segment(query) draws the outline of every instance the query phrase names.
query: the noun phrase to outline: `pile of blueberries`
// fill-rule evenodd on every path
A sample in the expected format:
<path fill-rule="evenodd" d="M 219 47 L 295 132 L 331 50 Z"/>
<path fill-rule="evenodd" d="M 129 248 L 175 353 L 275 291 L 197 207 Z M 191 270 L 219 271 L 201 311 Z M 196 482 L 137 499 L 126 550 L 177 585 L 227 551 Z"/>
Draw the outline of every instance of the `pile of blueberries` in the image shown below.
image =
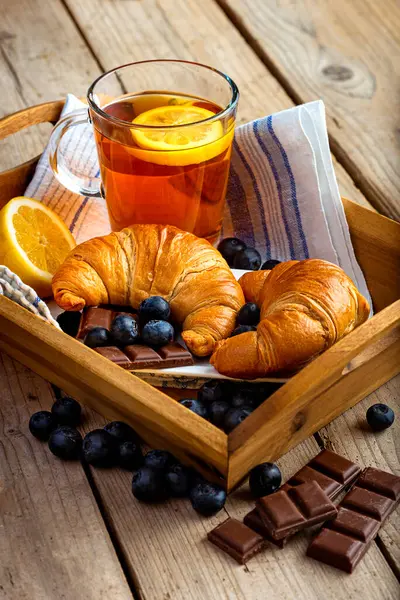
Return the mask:
<path fill-rule="evenodd" d="M 270 259 L 261 264 L 262 260 L 260 253 L 255 248 L 249 247 L 240 239 L 230 237 L 222 240 L 219 244 L 217 248 L 231 268 L 246 270 L 251 270 L 255 271 L 260 269 L 263 270 L 271 270 L 282 261 Z"/>
<path fill-rule="evenodd" d="M 270 382 L 258 384 L 252 383 L 247 384 L 221 381 L 222 380 L 209 380 L 199 390 L 197 398 L 186 398 L 181 400 L 180 403 L 191 411 L 209 421 L 217 427 L 229 433 L 237 426 L 263 402 L 267 398 L 273 394 L 282 384 Z"/>
<path fill-rule="evenodd" d="M 188 497 L 196 511 L 205 516 L 213 515 L 222 508 L 226 499 L 226 492 L 219 486 L 206 481 L 200 474 L 181 464 L 170 452 L 163 450 L 151 450 L 144 454 L 137 434 L 128 424 L 118 421 L 110 422 L 102 429 L 96 429 L 86 434 L 83 439 L 77 427 L 81 420 L 81 405 L 71 397 L 61 396 L 54 402 L 51 411 L 40 411 L 33 414 L 29 422 L 29 430 L 38 440 L 47 441 L 51 452 L 60 459 L 67 460 L 81 459 L 94 467 L 108 468 L 118 466 L 134 472 L 132 482 L 132 493 L 138 500 L 146 502 L 162 502 L 171 497 Z"/>
<path fill-rule="evenodd" d="M 174 342 L 175 330 L 173 324 L 169 321 L 171 313 L 169 303 L 160 296 L 152 296 L 142 301 L 138 311 L 138 319 L 129 314 L 121 314 L 115 317 L 109 330 L 102 327 L 94 327 L 85 335 L 84 343 L 91 348 L 109 346 L 116 346 L 121 347 L 141 343 L 149 346 L 158 347 Z M 81 313 L 72 313 L 67 311 L 59 315 L 57 319 L 59 324 L 63 331 L 76 337 L 78 330 Z"/>

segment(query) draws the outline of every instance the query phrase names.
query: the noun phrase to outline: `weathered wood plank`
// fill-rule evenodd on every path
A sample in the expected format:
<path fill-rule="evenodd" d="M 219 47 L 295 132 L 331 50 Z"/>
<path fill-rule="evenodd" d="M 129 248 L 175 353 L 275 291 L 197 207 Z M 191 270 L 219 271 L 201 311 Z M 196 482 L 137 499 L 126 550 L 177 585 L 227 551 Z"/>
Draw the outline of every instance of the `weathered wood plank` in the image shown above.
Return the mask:
<path fill-rule="evenodd" d="M 127 62 L 157 58 L 178 58 L 197 61 L 217 67 L 231 75 L 239 87 L 241 95 L 237 122 L 242 123 L 292 106 L 291 100 L 218 7 L 213 0 L 160 0 L 143 0 L 139 2 L 132 0 L 100 0 L 95 4 L 78 0 L 65 0 L 105 70 Z M 367 206 L 365 199 L 344 169 L 335 160 L 335 168 L 342 195 Z"/>
<path fill-rule="evenodd" d="M 361 465 L 372 466 L 400 475 L 400 377 L 399 375 L 373 393 L 360 403 L 338 418 L 319 432 L 325 445 L 355 461 Z M 398 509 L 388 520 L 379 534 L 384 545 L 385 550 L 400 575 L 400 513 Z M 366 421 L 366 409 L 376 403 L 383 403 L 388 405 L 394 410 L 396 417 L 395 421 L 391 428 L 383 432 L 377 433 L 372 432 Z"/>
<path fill-rule="evenodd" d="M 0 355 L 0 598 L 36 600 L 47 598 L 62 598 L 73 600 L 80 598 L 96 599 L 103 598 L 131 599 L 132 595 L 80 462 L 63 462 L 55 458 L 44 444 L 32 437 L 28 429 L 29 416 L 36 410 L 49 409 L 53 400 L 49 385 L 39 377 L 4 355 Z"/>
<path fill-rule="evenodd" d="M 272 0 L 217 0 L 226 10 L 246 38 L 298 102 L 305 102 L 320 97 L 326 102 L 329 131 L 333 152 L 349 172 L 371 203 L 381 212 L 393 218 L 400 218 L 400 207 L 398 201 L 400 190 L 400 162 L 398 148 L 398 122 L 399 100 L 397 92 L 399 81 L 400 5 L 396 0 L 386 0 L 383 5 L 371 0 L 337 0 L 333 2 L 326 0 L 284 0 L 278 3 Z"/>

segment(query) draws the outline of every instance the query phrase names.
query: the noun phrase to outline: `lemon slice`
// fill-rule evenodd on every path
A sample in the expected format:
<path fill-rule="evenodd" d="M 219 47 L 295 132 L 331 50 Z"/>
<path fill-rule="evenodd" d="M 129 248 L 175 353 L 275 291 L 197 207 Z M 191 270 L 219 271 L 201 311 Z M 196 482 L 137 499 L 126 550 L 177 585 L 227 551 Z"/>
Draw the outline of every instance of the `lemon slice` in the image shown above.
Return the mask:
<path fill-rule="evenodd" d="M 64 260 L 69 252 L 76 244 L 72 235 L 67 227 L 57 214 L 40 202 L 26 197 L 16 197 L 8 202 L 0 212 L 0 264 L 4 264 L 18 275 L 24 283 L 34 288 L 39 296 L 46 297 L 51 295 L 51 283 L 53 275 Z"/>
<path fill-rule="evenodd" d="M 233 127 L 225 136 L 222 124 L 219 120 L 196 124 L 216 115 L 212 112 L 204 108 L 184 104 L 183 105 L 162 106 L 143 112 L 133 120 L 132 124 L 150 126 L 159 129 L 132 129 L 133 140 L 138 147 L 129 149 L 139 159 L 161 165 L 178 166 L 197 164 L 212 159 L 228 147 L 233 138 Z"/>

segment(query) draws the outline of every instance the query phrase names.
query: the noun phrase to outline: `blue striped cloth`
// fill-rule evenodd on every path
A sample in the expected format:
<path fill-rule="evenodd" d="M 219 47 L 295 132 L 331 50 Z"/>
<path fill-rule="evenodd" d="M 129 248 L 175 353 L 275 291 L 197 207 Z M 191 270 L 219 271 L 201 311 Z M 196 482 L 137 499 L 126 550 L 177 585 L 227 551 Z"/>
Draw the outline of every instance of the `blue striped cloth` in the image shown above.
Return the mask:
<path fill-rule="evenodd" d="M 325 259 L 341 266 L 365 296 L 369 298 L 366 282 L 355 257 L 332 163 L 326 127 L 324 103 L 316 101 L 271 115 L 238 127 L 235 134 L 222 235 L 239 237 L 249 245 L 258 249 L 265 260 L 271 258 L 280 260 L 301 259 L 312 257 Z M 83 198 L 66 190 L 53 178 L 46 150 L 24 195 L 41 199 L 58 212 L 70 228 L 78 242 L 110 231 L 106 206 L 102 199 Z M 66 134 L 63 146 L 69 162 L 77 173 L 82 172 L 90 176 L 98 175 L 97 157 L 90 126 L 75 128 Z M 69 94 L 62 115 L 85 106 L 75 97 Z"/>

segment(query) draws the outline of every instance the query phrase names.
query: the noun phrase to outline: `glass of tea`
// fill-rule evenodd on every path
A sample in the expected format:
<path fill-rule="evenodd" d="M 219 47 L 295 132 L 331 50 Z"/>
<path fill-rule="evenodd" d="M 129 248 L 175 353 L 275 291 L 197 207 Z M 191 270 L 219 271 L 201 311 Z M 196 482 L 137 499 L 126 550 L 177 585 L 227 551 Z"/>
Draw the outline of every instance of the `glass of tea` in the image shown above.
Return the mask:
<path fill-rule="evenodd" d="M 87 98 L 89 107 L 69 114 L 58 123 L 53 132 L 50 144 L 50 162 L 55 174 L 62 184 L 74 192 L 87 196 L 105 196 L 112 229 L 119 230 L 126 226 L 139 223 L 156 223 L 173 225 L 215 242 L 221 227 L 239 93 L 237 87 L 230 77 L 211 67 L 191 62 L 172 60 L 155 60 L 134 63 L 119 67 L 100 76 L 89 88 Z M 72 127 L 87 124 L 89 118 L 92 123 L 99 160 L 100 177 L 94 180 L 76 175 L 69 170 L 60 151 L 63 135 Z"/>

